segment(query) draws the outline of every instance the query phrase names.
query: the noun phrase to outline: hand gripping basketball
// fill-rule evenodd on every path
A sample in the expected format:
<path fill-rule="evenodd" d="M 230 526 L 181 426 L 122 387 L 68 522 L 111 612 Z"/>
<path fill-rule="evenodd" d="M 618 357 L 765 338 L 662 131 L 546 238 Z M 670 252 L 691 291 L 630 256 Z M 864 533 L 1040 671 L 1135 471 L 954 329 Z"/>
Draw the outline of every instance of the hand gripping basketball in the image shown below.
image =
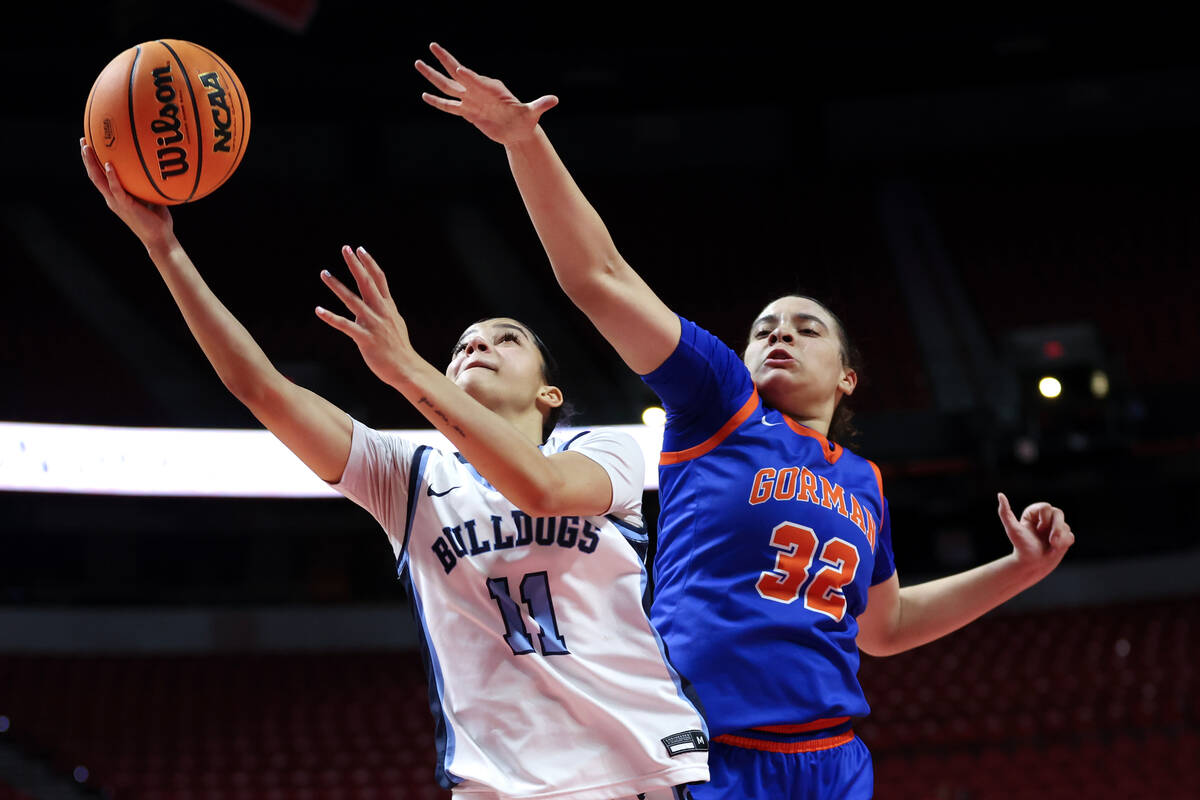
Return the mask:
<path fill-rule="evenodd" d="M 83 130 L 88 144 L 98 152 L 100 162 L 114 164 L 126 192 L 148 202 L 169 205 L 193 201 L 206 196 L 228 180 L 243 159 L 250 129 L 250 109 L 242 84 L 228 65 L 212 51 L 188 41 L 165 39 L 141 43 L 122 52 L 100 72 L 86 101 Z"/>

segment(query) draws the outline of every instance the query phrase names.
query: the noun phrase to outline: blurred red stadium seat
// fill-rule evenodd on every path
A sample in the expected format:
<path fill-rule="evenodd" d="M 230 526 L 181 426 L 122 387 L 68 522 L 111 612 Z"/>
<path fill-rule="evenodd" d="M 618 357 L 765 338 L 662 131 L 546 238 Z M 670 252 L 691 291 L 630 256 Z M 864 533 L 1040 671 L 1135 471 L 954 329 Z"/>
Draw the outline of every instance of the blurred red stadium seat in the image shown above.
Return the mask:
<path fill-rule="evenodd" d="M 860 676 L 874 711 L 856 729 L 875 757 L 877 797 L 946 800 L 993 798 L 1200 798 L 1200 697 L 1196 690 L 1200 598 L 1186 598 L 1123 606 L 994 616 L 917 650 L 884 659 L 864 657 Z M 0 656 L 0 708 L 12 722 L 12 733 L 33 742 L 66 772 L 83 763 L 91 771 L 90 786 L 109 789 L 114 800 L 130 797 L 170 800 L 321 798 L 325 800 L 434 800 L 448 795 L 433 782 L 434 752 L 424 676 L 412 653 L 128 657 Z M 0 787 L 0 800 L 21 797 Z"/>

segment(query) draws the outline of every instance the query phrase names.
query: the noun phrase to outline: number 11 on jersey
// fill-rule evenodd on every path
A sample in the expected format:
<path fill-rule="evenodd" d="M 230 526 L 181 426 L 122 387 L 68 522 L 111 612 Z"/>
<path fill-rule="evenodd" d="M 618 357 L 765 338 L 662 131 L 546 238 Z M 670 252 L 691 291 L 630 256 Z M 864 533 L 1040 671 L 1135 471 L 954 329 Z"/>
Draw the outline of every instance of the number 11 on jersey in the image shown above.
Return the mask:
<path fill-rule="evenodd" d="M 519 588 L 521 598 L 528 608 L 531 616 L 541 629 L 538 636 L 541 653 L 546 656 L 569 654 L 565 641 L 558 629 L 547 571 L 526 574 L 522 579 Z M 515 656 L 534 653 L 532 640 L 523 620 L 520 607 L 511 595 L 507 578 L 488 578 L 487 585 L 490 596 L 497 602 L 505 628 L 505 640 Z"/>

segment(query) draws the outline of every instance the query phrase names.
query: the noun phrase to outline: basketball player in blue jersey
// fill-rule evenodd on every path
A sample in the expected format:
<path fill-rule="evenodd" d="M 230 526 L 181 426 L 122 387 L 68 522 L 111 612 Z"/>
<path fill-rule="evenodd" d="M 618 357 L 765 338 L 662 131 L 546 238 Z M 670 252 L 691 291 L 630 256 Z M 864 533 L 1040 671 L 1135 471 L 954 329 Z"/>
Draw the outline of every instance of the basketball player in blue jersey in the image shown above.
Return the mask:
<path fill-rule="evenodd" d="M 317 316 L 354 340 L 371 371 L 406 397 L 457 448 L 443 451 L 369 428 L 277 371 L 248 332 L 211 292 L 173 233 L 172 218 L 165 207 L 144 204 L 126 195 L 114 170 L 80 142 L 87 173 L 110 207 L 144 243 L 191 331 L 226 387 L 316 474 L 370 512 L 386 531 L 420 627 L 437 733 L 439 782 L 458 796 L 490 800 L 537 798 L 541 800 L 688 800 L 688 785 L 708 779 L 706 723 L 671 664 L 644 608 L 646 533 L 640 513 L 645 464 L 639 447 L 629 435 L 592 430 L 567 439 L 551 435 L 563 393 L 551 382 L 549 353 L 528 327 L 503 317 L 475 322 L 460 336 L 445 374 L 416 355 L 380 267 L 364 249 L 342 248 L 357 293 L 324 271 L 321 278 L 352 313 L 349 318 L 318 307 Z"/>
<path fill-rule="evenodd" d="M 948 634 L 1030 586 L 1055 568 L 1074 539 L 1060 509 L 1036 502 L 1016 518 L 1003 494 L 998 495 L 1000 520 L 1014 546 L 1011 555 L 971 571 L 901 589 L 893 562 L 890 519 L 879 469 L 828 437 L 839 403 L 857 387 L 845 332 L 834 314 L 810 297 L 785 296 L 768 303 L 751 325 L 748 343 L 740 356 L 703 329 L 673 313 L 619 255 L 603 223 L 570 177 L 538 121 L 558 100 L 551 95 L 523 104 L 499 81 L 473 73 L 437 44 L 430 47 L 445 73 L 418 60 L 416 67 L 441 94 L 424 93 L 427 104 L 464 118 L 505 148 L 514 178 L 561 286 L 623 358 L 661 397 L 668 414 L 660 463 L 661 510 L 652 617 L 682 674 L 692 682 L 704 703 L 713 740 L 710 783 L 695 788 L 696 799 L 868 798 L 874 790 L 870 756 L 850 725 L 869 710 L 857 678 L 860 649 L 876 656 L 900 652 Z"/>

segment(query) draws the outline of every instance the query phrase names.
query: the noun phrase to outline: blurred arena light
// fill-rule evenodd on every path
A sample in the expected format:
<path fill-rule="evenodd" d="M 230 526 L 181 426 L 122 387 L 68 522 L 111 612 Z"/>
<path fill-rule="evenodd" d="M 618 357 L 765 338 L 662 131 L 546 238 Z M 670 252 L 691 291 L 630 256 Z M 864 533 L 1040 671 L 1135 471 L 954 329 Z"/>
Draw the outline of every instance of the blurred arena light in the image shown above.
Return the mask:
<path fill-rule="evenodd" d="M 666 411 L 660 407 L 652 406 L 644 410 L 641 418 L 644 425 L 661 427 L 666 423 Z"/>
<path fill-rule="evenodd" d="M 1039 448 L 1037 442 L 1034 438 L 1027 436 L 1021 436 L 1016 439 L 1013 446 L 1014 454 L 1018 461 L 1024 464 L 1030 464 L 1038 460 L 1039 454 Z"/>
<path fill-rule="evenodd" d="M 339 496 L 266 430 L 139 428 L 0 422 L 0 490 L 113 495 L 306 498 Z M 658 489 L 657 467 L 662 438 L 662 427 L 628 425 L 594 427 L 626 432 L 639 443 L 645 462 L 645 489 Z M 447 440 L 435 430 L 392 430 L 418 443 L 453 451 Z M 568 437 L 591 428 L 563 428 L 558 433 Z"/>
<path fill-rule="evenodd" d="M 1044 398 L 1051 399 L 1059 397 L 1062 391 L 1062 384 L 1056 377 L 1050 376 L 1045 376 L 1040 379 L 1038 383 L 1038 388 L 1039 392 Z"/>

